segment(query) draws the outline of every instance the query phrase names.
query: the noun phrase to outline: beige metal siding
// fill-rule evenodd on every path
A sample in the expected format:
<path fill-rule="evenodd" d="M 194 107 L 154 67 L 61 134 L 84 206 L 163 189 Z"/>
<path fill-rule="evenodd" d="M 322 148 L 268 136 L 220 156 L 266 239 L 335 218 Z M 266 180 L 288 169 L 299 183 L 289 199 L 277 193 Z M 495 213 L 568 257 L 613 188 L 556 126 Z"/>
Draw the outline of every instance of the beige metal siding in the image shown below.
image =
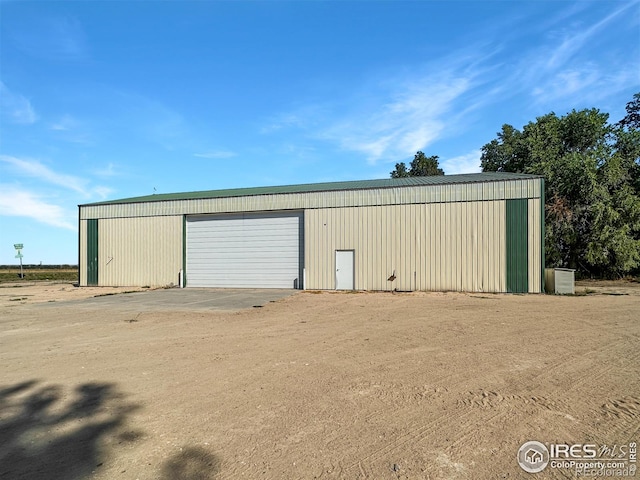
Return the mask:
<path fill-rule="evenodd" d="M 335 289 L 335 250 L 355 250 L 355 288 L 366 290 L 388 290 L 394 288 L 399 290 L 472 291 L 501 292 L 506 291 L 505 246 L 505 201 L 488 201 L 482 202 L 468 202 L 398 205 L 375 207 L 355 207 L 307 210 L 305 214 L 305 257 L 307 289 Z M 397 279 L 393 282 L 387 280 L 394 271 Z"/>
<path fill-rule="evenodd" d="M 107 219 L 99 219 L 98 250 L 99 259 L 98 282 L 99 286 L 159 286 L 178 283 L 179 272 L 182 268 L 183 250 L 183 216 L 173 216 L 169 217 L 154 217 Z"/>
<path fill-rule="evenodd" d="M 259 211 L 304 209 L 306 289 L 335 289 L 335 250 L 355 250 L 355 288 L 370 290 L 413 290 L 506 292 L 506 199 L 528 198 L 528 230 L 529 292 L 540 292 L 540 240 L 540 178 L 529 179 L 463 184 L 454 184 L 254 196 L 86 206 L 80 208 L 80 283 L 86 286 L 86 219 L 99 218 L 99 285 L 164 285 L 177 282 L 183 259 L 183 215 Z M 396 280 L 392 283 L 386 280 L 395 270 Z"/>
<path fill-rule="evenodd" d="M 79 233 L 79 259 L 80 263 L 79 268 L 79 286 L 87 286 L 87 221 L 82 219 L 79 223 L 80 232 Z"/>
<path fill-rule="evenodd" d="M 542 289 L 541 244 L 541 199 L 528 199 L 528 279 L 529 293 L 541 293 Z"/>
<path fill-rule="evenodd" d="M 378 206 L 402 204 L 417 204 L 447 202 L 465 202 L 479 200 L 501 200 L 515 198 L 538 198 L 540 194 L 540 178 L 471 183 L 369 189 L 247 196 L 204 199 L 178 200 L 124 204 L 82 206 L 80 210 L 81 219 L 164 216 L 173 215 L 224 213 L 277 210 L 330 208 L 359 206 Z"/>

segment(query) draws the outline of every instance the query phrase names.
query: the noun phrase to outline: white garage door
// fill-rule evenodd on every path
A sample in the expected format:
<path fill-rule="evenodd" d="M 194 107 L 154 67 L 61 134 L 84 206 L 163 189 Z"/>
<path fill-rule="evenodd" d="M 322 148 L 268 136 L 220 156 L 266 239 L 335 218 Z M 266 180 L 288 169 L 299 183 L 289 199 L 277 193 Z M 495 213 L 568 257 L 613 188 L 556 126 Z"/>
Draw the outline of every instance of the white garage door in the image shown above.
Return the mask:
<path fill-rule="evenodd" d="M 187 217 L 186 283 L 188 287 L 300 288 L 301 268 L 302 216 L 300 212 L 284 213 L 272 213 L 193 216 Z"/>

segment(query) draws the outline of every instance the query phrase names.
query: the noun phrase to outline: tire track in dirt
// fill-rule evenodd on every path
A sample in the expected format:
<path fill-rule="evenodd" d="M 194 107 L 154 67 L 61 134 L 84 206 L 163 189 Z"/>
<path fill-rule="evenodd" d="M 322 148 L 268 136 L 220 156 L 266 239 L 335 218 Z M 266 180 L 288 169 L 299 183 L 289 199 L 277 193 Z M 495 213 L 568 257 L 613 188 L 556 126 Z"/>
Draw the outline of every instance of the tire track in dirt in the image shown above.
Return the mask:
<path fill-rule="evenodd" d="M 599 383 L 609 372 L 605 363 L 591 362 L 587 360 L 609 352 L 616 341 L 612 341 L 602 345 L 598 348 L 579 353 L 571 352 L 563 355 L 557 359 L 552 367 L 544 367 L 540 373 L 524 376 L 520 375 L 516 378 L 511 377 L 511 390 L 518 391 L 526 390 L 531 392 L 545 388 L 548 392 L 544 401 L 548 403 L 568 407 L 561 399 L 581 389 L 588 383 Z M 572 375 L 570 383 L 555 386 L 553 381 L 566 376 L 574 364 L 581 365 L 576 375 Z M 640 352 L 634 352 L 632 356 L 626 360 L 629 365 L 636 363 L 640 357 Z M 558 394 L 554 401 L 549 394 Z M 519 399 L 528 395 L 516 394 Z M 534 402 L 540 400 L 532 398 Z"/>
<path fill-rule="evenodd" d="M 408 447 L 417 448 L 427 436 L 435 436 L 442 431 L 457 432 L 458 441 L 451 443 L 449 448 L 430 452 L 434 458 L 443 458 L 443 462 L 438 462 L 439 469 L 449 471 L 447 478 L 454 478 L 465 468 L 463 464 L 452 462 L 446 452 L 450 452 L 476 433 L 474 428 L 478 423 L 489 424 L 506 415 L 509 411 L 487 412 L 479 416 L 477 411 L 467 408 L 462 410 L 451 407 L 452 401 L 464 382 L 458 373 L 438 376 L 439 384 L 448 384 L 447 388 L 432 384 L 417 386 L 398 383 L 362 382 L 349 386 L 349 393 L 354 396 L 366 395 L 382 403 L 382 407 L 368 413 L 364 418 L 365 422 L 388 416 L 388 411 L 414 411 L 422 404 L 430 405 L 431 409 L 426 412 L 435 419 L 408 429 L 391 441 L 369 453 L 344 466 L 345 478 L 354 478 L 359 474 L 364 478 L 379 478 L 381 472 L 390 465 L 396 466 L 392 459 L 401 457 Z M 424 471 L 434 467 L 425 462 Z M 434 446 L 425 445 L 430 451 Z M 448 411 L 442 410 L 445 404 Z M 387 462 L 380 462 L 386 458 Z"/>
<path fill-rule="evenodd" d="M 607 385 L 607 378 L 618 373 L 610 371 L 610 363 L 603 361 L 618 343 L 620 339 L 615 339 L 589 351 L 580 353 L 578 357 L 574 355 L 568 365 L 569 373 L 573 363 L 582 365 L 579 376 L 571 376 L 572 382 L 566 386 L 552 388 L 550 392 L 557 401 L 546 401 L 545 406 L 555 413 L 564 412 L 573 421 L 579 420 L 579 430 L 578 434 L 582 436 L 578 441 L 585 441 L 594 438 L 593 427 L 598 418 L 603 418 L 609 426 L 606 438 L 601 438 L 602 441 L 621 441 L 634 440 L 630 436 L 632 431 L 637 433 L 640 422 L 639 409 L 640 402 L 636 396 L 625 396 L 621 398 L 611 398 L 602 386 Z M 640 362 L 640 350 L 631 348 L 627 354 L 618 359 L 620 363 L 618 370 L 633 371 Z M 585 401 L 593 403 L 599 396 L 588 385 L 600 385 L 606 401 L 593 406 L 585 412 L 583 406 L 562 399 L 574 399 L 585 395 Z M 584 412 L 580 415 L 575 413 L 571 414 L 577 407 Z"/>
<path fill-rule="evenodd" d="M 344 462 L 345 456 L 341 459 L 340 464 L 348 463 L 342 470 L 347 474 L 347 478 L 359 478 L 355 475 L 350 475 L 350 472 L 356 471 L 361 474 L 363 478 L 376 478 L 376 475 L 368 473 L 371 468 L 376 463 L 384 457 L 390 458 L 392 453 L 397 451 L 405 447 L 409 444 L 416 445 L 420 443 L 425 437 L 438 431 L 451 427 L 454 422 L 456 425 L 472 423 L 464 420 L 473 414 L 469 411 L 459 415 L 451 415 L 441 416 L 434 420 L 406 430 L 405 432 L 383 446 L 372 451 L 354 461 Z"/>
<path fill-rule="evenodd" d="M 419 444 L 424 437 L 452 425 L 458 425 L 462 417 L 455 413 L 445 416 L 428 412 L 433 420 L 407 429 L 400 435 L 371 452 L 361 457 L 356 461 L 346 461 L 354 456 L 353 445 L 345 442 L 354 431 L 367 432 L 374 432 L 381 426 L 375 422 L 388 417 L 390 411 L 409 411 L 422 404 L 431 404 L 448 393 L 447 389 L 408 385 L 397 383 L 378 383 L 368 381 L 350 385 L 344 393 L 344 399 L 352 404 L 352 412 L 367 412 L 363 414 L 357 413 L 353 423 L 346 425 L 337 420 L 330 428 L 314 430 L 311 440 L 317 440 L 323 437 L 321 450 L 325 452 L 350 452 L 328 459 L 318 474 L 333 478 L 352 478 L 359 475 L 363 475 L 368 478 L 377 478 L 377 475 L 366 474 L 386 455 L 390 457 L 409 444 Z M 251 454 L 244 465 L 234 470 L 233 474 L 247 477 L 264 476 L 260 466 L 251 464 Z M 266 441 L 260 441 L 253 447 L 256 452 L 268 450 L 282 453 L 283 450 Z M 473 411 L 466 414 L 472 415 Z"/>

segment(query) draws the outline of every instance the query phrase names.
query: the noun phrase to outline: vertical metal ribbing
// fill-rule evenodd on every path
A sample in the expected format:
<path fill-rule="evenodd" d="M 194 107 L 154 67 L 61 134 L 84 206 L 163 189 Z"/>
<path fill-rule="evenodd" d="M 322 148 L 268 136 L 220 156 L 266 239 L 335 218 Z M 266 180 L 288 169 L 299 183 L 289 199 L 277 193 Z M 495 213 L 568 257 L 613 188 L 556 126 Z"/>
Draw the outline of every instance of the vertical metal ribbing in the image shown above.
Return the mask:
<path fill-rule="evenodd" d="M 506 243 L 507 253 L 506 257 L 507 279 L 507 291 L 511 293 L 528 293 L 528 199 L 508 199 L 506 205 Z"/>
<path fill-rule="evenodd" d="M 87 222 L 87 246 L 86 244 L 87 252 L 87 285 L 98 285 L 98 219 L 89 219 Z"/>

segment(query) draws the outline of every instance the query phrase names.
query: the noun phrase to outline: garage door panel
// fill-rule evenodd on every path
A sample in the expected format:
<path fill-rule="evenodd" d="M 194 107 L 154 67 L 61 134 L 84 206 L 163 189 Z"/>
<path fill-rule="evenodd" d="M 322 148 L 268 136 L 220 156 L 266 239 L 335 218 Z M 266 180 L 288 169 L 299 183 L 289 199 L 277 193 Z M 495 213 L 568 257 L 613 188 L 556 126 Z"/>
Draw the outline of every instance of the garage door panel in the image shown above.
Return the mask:
<path fill-rule="evenodd" d="M 300 229 L 303 215 L 299 212 L 271 214 L 243 214 L 187 217 L 187 285 L 197 287 L 293 288 L 299 286 L 301 249 Z"/>
<path fill-rule="evenodd" d="M 226 249 L 231 248 L 242 249 L 246 249 L 250 248 L 272 250 L 284 247 L 297 248 L 297 242 L 286 239 L 274 239 L 267 237 L 253 239 L 239 238 L 239 237 L 233 240 L 227 238 L 223 239 L 219 239 L 212 237 L 206 240 L 199 240 L 196 242 L 191 242 L 193 247 L 200 245 L 205 248 L 207 247 L 211 247 L 215 249 Z"/>

